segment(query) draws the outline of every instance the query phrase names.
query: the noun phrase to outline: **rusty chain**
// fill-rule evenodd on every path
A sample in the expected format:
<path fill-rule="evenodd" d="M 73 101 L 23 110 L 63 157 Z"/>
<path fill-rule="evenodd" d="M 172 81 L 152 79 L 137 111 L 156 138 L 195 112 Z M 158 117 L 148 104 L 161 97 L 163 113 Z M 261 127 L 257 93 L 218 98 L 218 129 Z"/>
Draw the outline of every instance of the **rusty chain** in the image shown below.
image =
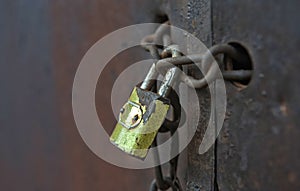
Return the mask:
<path fill-rule="evenodd" d="M 224 44 L 212 46 L 205 54 L 195 54 L 186 56 L 184 55 L 177 57 L 169 57 L 174 49 L 178 49 L 178 45 L 171 45 L 170 28 L 169 22 L 167 21 L 159 26 L 154 33 L 143 38 L 140 45 L 145 49 L 149 51 L 152 56 L 156 61 L 150 69 L 149 76 L 146 77 L 143 84 L 145 89 L 151 89 L 152 91 L 156 91 L 156 84 L 154 79 L 160 74 L 165 75 L 167 70 L 175 66 L 181 69 L 183 65 L 195 65 L 199 67 L 204 76 L 203 78 L 197 79 L 182 72 L 179 79 L 188 86 L 194 88 L 202 88 L 216 79 L 221 78 L 225 80 L 235 80 L 240 81 L 250 79 L 252 71 L 248 70 L 238 70 L 222 71 L 222 75 L 218 77 L 218 64 L 213 64 L 213 58 L 221 54 L 228 56 L 230 58 L 242 63 L 244 59 L 234 47 L 228 44 Z M 177 176 L 177 169 L 179 154 L 169 161 L 170 167 L 169 176 L 164 176 L 162 172 L 162 165 L 155 167 L 155 178 L 152 182 L 149 191 L 166 190 L 170 188 L 174 191 L 181 191 L 183 190 L 178 177 Z M 169 132 L 171 136 L 173 136 L 171 148 L 171 153 L 177 153 L 178 147 L 178 135 L 175 133 L 178 127 L 181 116 L 180 112 L 181 108 L 178 95 L 174 92 L 171 92 L 170 96 L 171 104 L 174 108 L 174 120 L 170 121 L 166 119 L 159 131 L 160 133 Z M 155 150 L 154 159 L 158 165 L 160 160 L 159 157 L 158 150 Z M 157 147 L 157 139 L 156 137 L 151 147 Z M 159 49 L 162 49 L 161 53 L 159 53 Z"/>

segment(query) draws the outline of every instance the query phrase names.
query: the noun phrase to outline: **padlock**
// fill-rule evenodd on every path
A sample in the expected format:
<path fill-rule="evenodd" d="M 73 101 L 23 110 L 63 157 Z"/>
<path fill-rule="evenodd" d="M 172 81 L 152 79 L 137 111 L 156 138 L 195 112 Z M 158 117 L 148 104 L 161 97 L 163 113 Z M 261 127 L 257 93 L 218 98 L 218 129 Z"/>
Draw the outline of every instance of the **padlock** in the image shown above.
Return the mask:
<path fill-rule="evenodd" d="M 167 97 L 172 87 L 177 81 L 180 71 L 178 67 L 173 67 L 168 70 L 160 87 L 157 93 L 150 91 L 153 85 L 158 74 L 155 68 L 155 64 L 153 64 L 141 86 L 134 88 L 128 100 L 121 109 L 120 112 L 118 122 L 109 140 L 120 149 L 129 154 L 140 159 L 143 159 L 147 156 L 148 150 L 155 138 L 159 129 L 164 122 L 170 106 L 170 101 Z M 174 52 L 172 56 L 176 56 L 179 54 Z"/>

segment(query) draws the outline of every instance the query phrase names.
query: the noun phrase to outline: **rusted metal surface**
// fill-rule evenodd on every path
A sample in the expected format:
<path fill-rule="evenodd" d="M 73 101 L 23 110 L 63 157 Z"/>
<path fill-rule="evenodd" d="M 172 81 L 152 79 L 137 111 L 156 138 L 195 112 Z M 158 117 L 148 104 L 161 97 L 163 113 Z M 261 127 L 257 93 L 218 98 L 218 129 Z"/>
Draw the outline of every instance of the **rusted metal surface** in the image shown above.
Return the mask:
<path fill-rule="evenodd" d="M 298 139 L 300 122 L 298 116 L 300 111 L 299 90 L 299 72 L 297 66 L 300 56 L 295 48 L 300 44 L 300 16 L 298 12 L 300 5 L 298 1 L 271 1 L 205 0 L 195 1 L 189 0 L 149 1 L 131 0 L 127 1 L 117 0 L 112 1 L 94 0 L 87 2 L 76 0 L 51 1 L 41 0 L 19 1 L 4 0 L 0 2 L 0 51 L 1 62 L 0 79 L 1 96 L 0 105 L 0 190 L 147 190 L 153 176 L 152 171 L 123 169 L 110 165 L 93 155 L 81 139 L 74 123 L 71 106 L 71 91 L 74 74 L 83 55 L 94 43 L 106 34 L 116 29 L 133 23 L 160 21 L 165 19 L 154 15 L 165 11 L 168 15 L 171 23 L 196 35 L 209 47 L 213 44 L 232 42 L 240 42 L 249 50 L 254 66 L 254 73 L 248 87 L 240 91 L 231 83 L 227 81 L 228 105 L 227 117 L 216 146 L 203 155 L 198 155 L 198 149 L 209 119 L 210 95 L 206 89 L 198 91 L 201 112 L 200 125 L 188 149 L 187 190 L 299 190 L 300 165 L 298 161 L 300 146 Z M 125 53 L 122 53 L 112 60 L 110 66 L 105 69 L 105 74 L 100 76 L 96 94 L 99 117 L 110 134 L 115 121 L 110 104 L 110 93 L 113 82 L 127 66 L 149 55 L 140 49 L 134 48 Z M 188 73 L 195 77 L 201 77 L 200 71 L 191 69 Z M 122 94 L 128 95 L 133 87 L 124 87 Z M 180 160 L 180 166 L 184 166 L 184 161 Z M 164 5 L 162 12 L 159 4 Z M 126 96 L 120 98 L 125 102 Z M 189 107 L 195 107 L 192 102 Z"/>
<path fill-rule="evenodd" d="M 129 170 L 116 167 L 105 162 L 94 155 L 88 148 L 80 137 L 74 122 L 71 105 L 71 92 L 73 80 L 77 66 L 85 53 L 95 42 L 108 33 L 116 29 L 132 24 L 143 22 L 152 22 L 158 19 L 155 15 L 157 8 L 156 1 L 147 1 L 133 0 L 127 1 L 117 0 L 113 1 L 95 0 L 89 1 L 71 0 L 53 1 L 41 0 L 17 1 L 5 0 L 0 2 L 0 24 L 1 28 L 0 35 L 0 58 L 1 62 L 0 79 L 1 96 L 0 105 L 0 190 L 66 190 L 78 191 L 89 190 L 93 191 L 104 190 L 147 190 L 151 182 L 153 175 L 152 170 Z M 112 131 L 115 119 L 111 111 L 110 98 L 111 87 L 120 72 L 129 65 L 141 59 L 150 58 L 143 50 L 137 48 L 121 54 L 112 60 L 104 75 L 100 77 L 97 92 L 97 102 L 99 115 L 109 133 Z M 125 101 L 126 96 L 119 98 Z"/>
<path fill-rule="evenodd" d="M 234 42 L 239 42 L 249 51 L 253 64 L 254 71 L 249 86 L 242 90 L 238 89 L 233 83 L 226 82 L 228 101 L 226 120 L 215 147 L 210 149 L 205 155 L 197 155 L 197 149 L 203 136 L 201 127 L 206 127 L 205 119 L 209 116 L 209 110 L 202 111 L 203 118 L 201 118 L 197 133 L 189 146 L 187 180 L 188 190 L 218 190 L 222 191 L 241 190 L 299 190 L 300 166 L 298 159 L 300 158 L 298 137 L 300 132 L 298 126 L 300 125 L 299 116 L 300 101 L 298 96 L 300 92 L 298 83 L 299 79 L 297 63 L 300 58 L 296 48 L 300 43 L 300 26 L 295 24 L 300 22 L 300 15 L 298 11 L 300 4 L 297 0 L 287 2 L 281 1 L 240 1 L 236 0 L 198 1 L 175 1 L 169 1 L 167 8 L 171 23 L 189 31 L 201 39 L 207 45 Z M 202 90 L 198 92 L 202 109 L 208 108 L 209 96 Z M 191 71 L 192 75 L 197 76 L 197 72 Z"/>
<path fill-rule="evenodd" d="M 272 191 L 291 190 L 300 190 L 300 165 L 299 160 L 300 156 L 299 127 L 300 123 L 299 116 L 300 101 L 299 96 L 300 91 L 298 83 L 299 79 L 299 68 L 297 64 L 300 58 L 297 50 L 300 40 L 300 26 L 295 24 L 300 22 L 299 1 L 240 1 L 218 0 L 212 2 L 213 12 L 213 28 L 214 34 L 213 38 L 215 43 L 234 41 L 239 42 L 247 48 L 251 56 L 254 70 L 253 76 L 247 88 L 240 91 L 230 83 L 227 84 L 228 102 L 227 112 L 228 118 L 225 122 L 219 138 L 217 149 L 217 173 L 219 190 L 268 190 Z"/>
<path fill-rule="evenodd" d="M 197 90 L 201 111 L 201 117 L 199 123 L 200 125 L 197 129 L 197 131 L 187 150 L 188 155 L 187 164 L 188 166 L 186 174 L 186 184 L 187 190 L 211 190 L 214 186 L 214 167 L 215 163 L 214 158 L 214 146 L 208 152 L 203 155 L 198 155 L 198 148 L 204 135 L 205 129 L 201 127 L 206 127 L 208 122 L 210 111 L 210 95 L 208 89 L 203 89 L 201 90 Z M 197 36 L 207 47 L 211 47 L 212 43 L 211 18 L 211 8 L 209 0 L 192 1 L 188 0 L 170 0 L 165 7 L 165 8 L 170 20 L 171 24 L 179 27 Z M 189 70 L 189 75 L 198 78 L 203 77 L 197 66 L 193 69 Z M 175 43 L 180 44 L 185 44 L 183 43 L 176 42 L 182 40 L 188 42 L 189 39 L 179 39 L 173 36 Z M 190 108 L 197 107 L 193 102 L 189 102 L 188 104 Z M 186 47 L 187 48 L 192 49 L 195 47 Z"/>

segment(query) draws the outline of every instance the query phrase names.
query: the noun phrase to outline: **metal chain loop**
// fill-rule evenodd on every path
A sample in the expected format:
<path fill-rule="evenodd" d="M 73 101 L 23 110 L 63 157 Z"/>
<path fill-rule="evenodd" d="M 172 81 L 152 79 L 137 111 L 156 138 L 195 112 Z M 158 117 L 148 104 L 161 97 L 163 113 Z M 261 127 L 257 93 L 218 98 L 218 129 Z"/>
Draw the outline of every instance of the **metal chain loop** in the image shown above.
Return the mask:
<path fill-rule="evenodd" d="M 156 44 L 158 44 L 165 41 L 166 37 L 171 43 L 170 36 L 165 34 L 169 31 L 169 22 L 165 22 L 156 30 L 154 34 L 147 36 L 143 39 L 141 43 L 144 48 L 149 51 L 154 58 L 158 60 L 155 67 L 157 72 L 165 76 L 166 71 L 171 67 L 178 66 L 189 65 L 193 64 L 198 66 L 199 68 L 203 69 L 204 77 L 200 79 L 196 79 L 183 73 L 182 73 L 181 77 L 181 81 L 186 84 L 190 87 L 197 88 L 201 88 L 218 78 L 222 78 L 225 80 L 234 80 L 241 81 L 245 80 L 250 79 L 252 74 L 252 70 L 232 70 L 222 71 L 222 76 L 217 76 L 216 72 L 218 68 L 218 64 L 213 64 L 213 58 L 221 54 L 226 55 L 230 58 L 235 60 L 241 63 L 245 62 L 245 58 L 241 55 L 237 49 L 232 46 L 228 44 L 220 44 L 212 46 L 205 54 L 196 54 L 185 56 L 175 57 L 171 57 L 157 56 L 158 52 L 158 48 L 162 48 Z M 157 54 L 153 54 L 154 51 Z M 152 49 L 156 49 L 155 51 Z"/>
<path fill-rule="evenodd" d="M 218 66 L 217 64 L 213 64 L 213 58 L 220 54 L 224 54 L 230 58 L 242 63 L 244 62 L 244 58 L 240 54 L 234 47 L 228 44 L 224 44 L 212 46 L 206 53 L 175 57 L 169 57 L 172 53 L 172 49 L 171 42 L 169 22 L 165 22 L 157 28 L 154 34 L 144 37 L 141 42 L 141 46 L 150 52 L 152 56 L 157 62 L 149 69 L 152 71 L 149 76 L 145 78 L 144 89 L 151 88 L 156 91 L 156 84 L 150 79 L 158 75 L 158 73 L 165 75 L 168 69 L 175 67 L 179 67 L 181 70 L 183 65 L 189 65 L 193 64 L 199 67 L 203 73 L 204 77 L 200 79 L 196 79 L 182 72 L 180 78 L 181 82 L 186 83 L 189 87 L 198 88 L 202 88 L 216 79 L 223 78 L 226 80 L 245 80 L 251 78 L 252 70 L 244 70 L 222 71 L 222 76 L 217 76 Z M 155 167 L 155 178 L 152 182 L 149 191 L 166 190 L 170 188 L 174 191 L 181 191 L 183 190 L 178 177 L 177 176 L 177 169 L 179 154 L 169 161 L 170 167 L 169 172 L 170 176 L 164 176 L 162 172 L 162 165 Z M 181 115 L 180 111 L 182 110 L 179 100 L 179 98 L 175 91 L 171 91 L 170 96 L 171 104 L 174 108 L 174 120 L 170 121 L 166 119 L 159 131 L 161 133 L 170 132 L 170 135 L 174 137 L 171 144 L 171 154 L 179 150 L 178 139 L 178 134 L 175 133 L 179 125 Z M 158 150 L 155 150 L 154 159 L 158 165 L 160 160 Z M 156 137 L 151 147 L 157 147 L 157 139 Z M 159 49 L 163 50 L 160 55 Z M 162 46 L 158 44 L 164 44 Z"/>

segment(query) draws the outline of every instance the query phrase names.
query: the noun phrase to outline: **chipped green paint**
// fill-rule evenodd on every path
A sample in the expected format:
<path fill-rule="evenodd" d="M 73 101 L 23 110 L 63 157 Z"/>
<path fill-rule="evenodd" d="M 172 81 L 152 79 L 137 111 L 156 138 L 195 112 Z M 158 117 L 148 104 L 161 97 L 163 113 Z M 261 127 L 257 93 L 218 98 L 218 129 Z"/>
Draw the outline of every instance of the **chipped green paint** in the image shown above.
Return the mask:
<path fill-rule="evenodd" d="M 147 156 L 148 150 L 152 143 L 159 129 L 164 121 L 168 111 L 169 105 L 158 99 L 152 100 L 155 105 L 155 109 L 144 124 L 144 119 L 142 119 L 138 125 L 133 128 L 128 128 L 123 124 L 127 122 L 122 120 L 128 117 L 120 117 L 118 122 L 109 140 L 120 149 L 125 152 L 138 158 L 143 159 Z M 139 105 L 142 111 L 142 115 L 150 108 L 146 105 L 142 105 L 139 97 L 137 93 L 137 89 L 135 87 L 127 103 L 129 102 L 133 102 L 138 105 Z M 125 115 L 129 115 L 132 110 L 129 112 L 124 113 Z"/>

